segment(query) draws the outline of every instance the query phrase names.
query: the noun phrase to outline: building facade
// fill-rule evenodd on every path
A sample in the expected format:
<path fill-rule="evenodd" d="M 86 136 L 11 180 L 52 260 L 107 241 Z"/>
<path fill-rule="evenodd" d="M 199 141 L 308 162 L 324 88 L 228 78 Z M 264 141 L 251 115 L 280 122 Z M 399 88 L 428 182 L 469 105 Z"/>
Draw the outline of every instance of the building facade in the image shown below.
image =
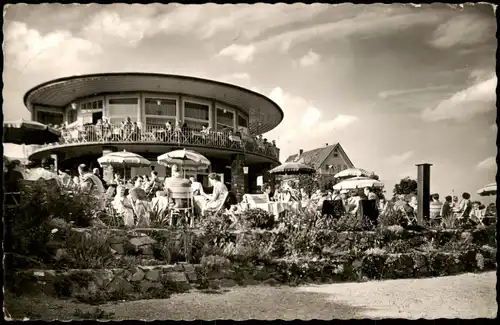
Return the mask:
<path fill-rule="evenodd" d="M 340 144 L 329 145 L 327 143 L 322 147 L 307 151 L 300 149 L 298 154 L 292 155 L 287 158 L 286 162 L 295 162 L 302 161 L 315 169 L 317 174 L 326 175 L 330 175 L 332 176 L 343 170 L 350 168 L 354 168 L 354 165 Z"/>
<path fill-rule="evenodd" d="M 153 167 L 162 176 L 167 176 L 169 170 L 156 164 L 156 156 L 169 151 L 184 148 L 194 150 L 206 156 L 213 164 L 207 172 L 217 172 L 230 188 L 251 192 L 257 176 L 265 174 L 265 171 L 279 164 L 279 149 L 270 141 L 258 138 L 275 127 L 283 120 L 283 112 L 279 106 L 267 97 L 244 88 L 221 82 L 185 76 L 143 73 L 109 73 L 68 77 L 50 81 L 35 87 L 26 93 L 23 100 L 34 120 L 45 124 L 64 125 L 61 142 L 36 148 L 30 156 L 30 160 L 38 160 L 51 155 L 57 157 L 58 169 L 71 169 L 81 162 L 97 168 L 97 158 L 109 152 L 126 150 L 140 154 L 151 161 Z M 181 132 L 173 132 L 177 123 L 182 127 Z M 107 177 L 113 173 L 112 169 L 102 171 Z M 132 126 L 129 130 L 123 125 L 127 119 Z M 147 170 L 132 169 L 132 175 Z M 166 122 L 171 123 L 172 131 L 167 130 Z M 200 132 L 208 127 L 211 131 L 206 133 Z M 206 181 L 201 173 L 200 181 Z"/>

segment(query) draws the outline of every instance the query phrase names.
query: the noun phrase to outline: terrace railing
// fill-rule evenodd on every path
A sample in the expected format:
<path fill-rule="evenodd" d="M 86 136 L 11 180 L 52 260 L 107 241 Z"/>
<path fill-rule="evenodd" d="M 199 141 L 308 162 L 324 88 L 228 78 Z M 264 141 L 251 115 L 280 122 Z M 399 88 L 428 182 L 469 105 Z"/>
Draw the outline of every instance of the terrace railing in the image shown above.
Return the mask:
<path fill-rule="evenodd" d="M 69 144 L 88 143 L 161 143 L 180 146 L 189 145 L 218 148 L 229 149 L 258 154 L 270 157 L 279 160 L 279 149 L 271 143 L 265 143 L 248 135 L 239 136 L 228 133 L 202 130 L 190 128 L 175 129 L 167 130 L 163 125 L 145 125 L 135 128 L 133 126 L 113 125 L 87 125 L 61 129 L 61 140 L 57 143 L 40 146 L 33 149 L 38 150 L 49 146 Z"/>

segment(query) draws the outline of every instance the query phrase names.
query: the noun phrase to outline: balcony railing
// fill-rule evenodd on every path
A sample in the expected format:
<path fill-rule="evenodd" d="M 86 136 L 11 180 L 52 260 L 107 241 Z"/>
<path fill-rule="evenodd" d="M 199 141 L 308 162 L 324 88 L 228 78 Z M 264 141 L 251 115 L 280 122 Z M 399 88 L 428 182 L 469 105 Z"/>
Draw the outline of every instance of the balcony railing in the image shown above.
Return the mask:
<path fill-rule="evenodd" d="M 279 148 L 269 142 L 264 142 L 254 137 L 247 135 L 233 134 L 229 133 L 209 131 L 197 129 L 185 128 L 174 130 L 169 130 L 160 125 L 147 125 L 140 127 L 117 125 L 106 124 L 108 125 L 91 125 L 79 126 L 71 129 L 67 128 L 61 128 L 61 142 L 35 147 L 35 151 L 50 146 L 66 144 L 105 143 L 160 143 L 170 145 L 176 145 L 180 146 L 189 145 L 228 149 L 264 155 L 279 160 Z"/>

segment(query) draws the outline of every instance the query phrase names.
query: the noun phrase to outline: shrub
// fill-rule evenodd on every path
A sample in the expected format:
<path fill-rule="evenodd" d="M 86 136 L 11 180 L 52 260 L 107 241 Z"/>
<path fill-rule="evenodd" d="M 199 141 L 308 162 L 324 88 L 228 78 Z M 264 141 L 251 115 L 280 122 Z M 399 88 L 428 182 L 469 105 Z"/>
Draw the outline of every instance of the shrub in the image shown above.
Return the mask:
<path fill-rule="evenodd" d="M 272 229 L 274 226 L 274 215 L 260 208 L 250 209 L 244 212 L 242 216 L 247 225 L 251 228 L 268 229 Z"/>
<path fill-rule="evenodd" d="M 81 233 L 73 231 L 68 237 L 67 241 L 68 245 L 67 250 L 68 254 L 66 262 L 71 268 L 88 269 L 92 269 L 107 268 L 113 266 L 117 263 L 110 249 L 110 244 L 109 239 L 111 236 L 111 231 L 106 229 L 98 229 L 94 228 L 87 232 Z"/>

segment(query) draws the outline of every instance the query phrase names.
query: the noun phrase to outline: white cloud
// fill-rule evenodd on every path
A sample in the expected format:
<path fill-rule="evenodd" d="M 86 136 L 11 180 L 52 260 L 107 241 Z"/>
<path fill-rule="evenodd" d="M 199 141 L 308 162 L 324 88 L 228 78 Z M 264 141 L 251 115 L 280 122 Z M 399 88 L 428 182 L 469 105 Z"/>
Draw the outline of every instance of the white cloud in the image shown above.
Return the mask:
<path fill-rule="evenodd" d="M 346 128 L 355 122 L 359 120 L 359 118 L 355 116 L 349 115 L 343 115 L 341 114 L 331 120 L 323 122 L 316 126 L 315 125 L 313 131 L 319 135 L 322 135 L 326 133 L 334 131 L 338 131 Z"/>
<path fill-rule="evenodd" d="M 408 9 L 400 8 L 400 13 L 396 14 L 389 12 L 386 6 L 374 6 L 352 17 L 337 20 L 332 22 L 309 25 L 296 29 L 288 29 L 287 31 L 257 40 L 255 39 L 250 42 L 254 47 L 254 52 L 269 51 L 274 51 L 278 48 L 282 51 L 288 51 L 291 47 L 300 43 L 309 42 L 312 40 L 325 42 L 326 41 L 345 38 L 354 35 L 372 35 L 383 34 L 389 32 L 394 32 L 400 29 L 410 26 L 427 25 L 439 22 L 441 18 L 437 15 L 426 15 Z M 246 46 L 244 42 L 238 46 Z"/>
<path fill-rule="evenodd" d="M 387 158 L 387 161 L 392 164 L 396 165 L 401 164 L 405 162 L 411 158 L 414 154 L 414 151 L 409 151 L 399 154 L 393 155 Z"/>
<path fill-rule="evenodd" d="M 321 146 L 323 142 L 333 143 L 339 140 L 338 132 L 346 128 L 359 120 L 356 116 L 341 114 L 332 119 L 323 116 L 323 110 L 313 104 L 314 103 L 302 97 L 293 95 L 284 91 L 281 87 L 275 87 L 268 96 L 279 105 L 283 110 L 285 115 L 283 120 L 277 128 L 267 133 L 265 137 L 276 140 L 281 152 L 281 158 L 286 159 L 290 154 L 294 154 L 300 147 L 306 150 Z"/>
<path fill-rule="evenodd" d="M 434 32 L 430 44 L 438 48 L 449 48 L 458 45 L 473 45 L 484 42 L 488 38 L 493 37 L 496 26 L 493 15 L 488 19 L 483 16 L 471 15 L 458 15 L 460 16 L 455 16 L 450 20 L 440 25 Z"/>
<path fill-rule="evenodd" d="M 304 114 L 302 121 L 302 124 L 307 127 L 312 126 L 318 121 L 321 115 L 321 113 L 317 108 L 313 107 L 308 107 L 305 113 Z"/>
<path fill-rule="evenodd" d="M 449 98 L 439 103 L 437 107 L 433 108 L 429 108 L 423 111 L 422 116 L 425 120 L 432 121 L 436 121 L 452 119 L 463 121 L 476 115 L 482 114 L 495 109 L 496 93 L 497 80 L 496 75 L 487 80 L 479 82 L 462 91 L 456 93 Z"/>
<path fill-rule="evenodd" d="M 85 39 L 73 36 L 69 31 L 63 30 L 59 30 L 43 35 L 38 30 L 29 28 L 25 23 L 16 21 L 8 24 L 5 28 L 4 53 L 6 54 L 5 63 L 9 66 L 24 71 L 25 69 L 43 71 L 51 70 L 63 74 L 68 70 L 80 69 L 88 65 L 87 61 L 81 59 L 80 54 L 99 54 L 102 50 L 100 46 Z"/>
<path fill-rule="evenodd" d="M 227 56 L 240 63 L 244 63 L 252 61 L 254 52 L 255 52 L 255 46 L 251 44 L 249 45 L 241 45 L 233 44 L 221 50 L 218 54 L 218 56 Z"/>
<path fill-rule="evenodd" d="M 394 97 L 404 95 L 416 93 L 428 92 L 433 91 L 445 89 L 449 88 L 449 85 L 441 85 L 437 86 L 432 86 L 419 88 L 415 88 L 398 90 L 392 90 L 380 92 L 377 96 L 382 99 L 386 99 L 390 97 Z"/>
<path fill-rule="evenodd" d="M 489 157 L 482 161 L 477 164 L 476 168 L 482 170 L 487 170 L 496 169 L 497 164 L 496 163 L 496 158 L 494 157 Z"/>
<path fill-rule="evenodd" d="M 317 63 L 320 59 L 320 55 L 311 50 L 309 50 L 309 51 L 307 54 L 300 58 L 299 63 L 301 66 L 305 67 L 313 65 Z"/>

